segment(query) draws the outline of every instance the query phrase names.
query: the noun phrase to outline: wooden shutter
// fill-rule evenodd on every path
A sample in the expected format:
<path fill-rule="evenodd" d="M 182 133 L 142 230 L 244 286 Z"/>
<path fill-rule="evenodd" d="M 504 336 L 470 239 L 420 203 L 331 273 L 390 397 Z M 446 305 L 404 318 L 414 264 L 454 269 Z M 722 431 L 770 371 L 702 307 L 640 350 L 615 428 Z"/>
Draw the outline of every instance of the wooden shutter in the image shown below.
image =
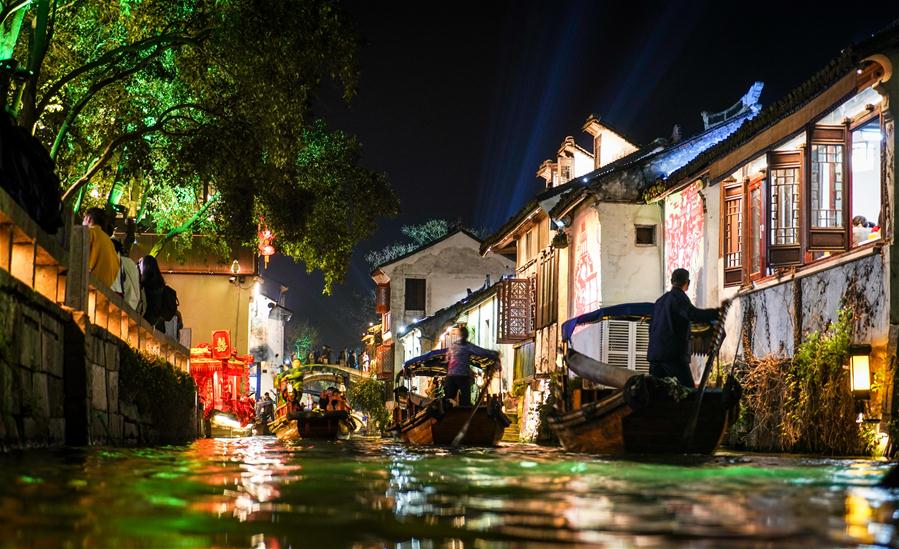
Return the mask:
<path fill-rule="evenodd" d="M 499 319 L 497 326 L 497 343 L 513 343 L 531 338 L 534 332 L 534 309 L 532 301 L 532 279 L 508 279 L 501 282 L 498 289 Z"/>
<path fill-rule="evenodd" d="M 640 373 L 648 373 L 649 364 L 646 358 L 649 340 L 649 329 L 647 323 L 620 320 L 608 320 L 600 323 L 601 328 L 600 335 L 602 346 L 602 360 L 611 365 L 634 370 Z"/>
<path fill-rule="evenodd" d="M 767 241 L 767 257 L 769 266 L 776 267 L 801 264 L 802 255 L 800 223 L 803 218 L 801 214 L 802 164 L 802 151 L 770 151 L 768 155 L 768 187 L 765 204 L 767 227 L 766 233 Z"/>
<path fill-rule="evenodd" d="M 744 280 L 754 280 L 763 276 L 765 272 L 766 242 L 766 229 L 767 224 L 765 214 L 764 186 L 765 176 L 760 176 L 748 181 L 744 190 L 745 215 L 744 222 Z"/>
<path fill-rule="evenodd" d="M 806 156 L 807 160 L 805 194 L 805 222 L 806 248 L 810 251 L 839 251 L 847 249 L 849 240 L 848 198 L 848 163 L 847 128 L 843 125 L 818 125 L 810 132 Z"/>
<path fill-rule="evenodd" d="M 389 284 L 378 284 L 376 290 L 376 314 L 386 314 L 390 309 L 390 288 Z"/>
<path fill-rule="evenodd" d="M 723 182 L 721 191 L 722 203 L 721 214 L 722 218 L 724 281 L 724 286 L 738 285 L 742 283 L 742 279 L 744 267 L 744 233 L 743 229 L 745 216 L 744 207 L 744 197 L 743 184 L 736 182 L 733 178 Z"/>
<path fill-rule="evenodd" d="M 555 249 L 542 253 L 539 262 L 537 282 L 538 292 L 537 298 L 536 325 L 538 329 L 547 326 L 557 321 L 558 301 L 558 253 Z"/>

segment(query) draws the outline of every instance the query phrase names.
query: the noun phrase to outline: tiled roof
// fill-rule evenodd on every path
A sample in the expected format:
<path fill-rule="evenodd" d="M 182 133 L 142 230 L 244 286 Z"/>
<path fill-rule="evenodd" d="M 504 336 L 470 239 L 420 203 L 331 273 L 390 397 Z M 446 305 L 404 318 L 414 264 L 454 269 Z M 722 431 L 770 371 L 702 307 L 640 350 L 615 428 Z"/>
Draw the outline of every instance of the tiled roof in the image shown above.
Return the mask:
<path fill-rule="evenodd" d="M 672 188 L 699 175 L 715 160 L 737 149 L 755 136 L 801 108 L 855 68 L 859 61 L 868 55 L 888 46 L 896 44 L 899 39 L 899 19 L 882 31 L 855 46 L 845 49 L 822 69 L 785 96 L 760 112 L 758 116 L 744 124 L 741 128 L 729 137 L 710 148 L 682 167 L 671 173 L 666 179 L 666 188 Z"/>
<path fill-rule="evenodd" d="M 480 243 L 481 239 L 475 234 L 464 228 L 459 227 L 451 230 L 445 235 L 439 238 L 412 250 L 398 257 L 388 260 L 377 265 L 372 269 L 371 273 L 372 277 L 379 270 L 386 266 L 397 262 L 409 257 L 422 251 L 443 241 L 460 232 Z"/>

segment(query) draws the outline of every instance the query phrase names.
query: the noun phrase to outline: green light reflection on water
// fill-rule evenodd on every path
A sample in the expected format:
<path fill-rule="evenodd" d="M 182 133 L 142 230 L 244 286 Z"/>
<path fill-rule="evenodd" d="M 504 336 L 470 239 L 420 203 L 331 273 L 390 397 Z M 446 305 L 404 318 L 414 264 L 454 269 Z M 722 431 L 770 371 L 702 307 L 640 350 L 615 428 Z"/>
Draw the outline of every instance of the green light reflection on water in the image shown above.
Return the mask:
<path fill-rule="evenodd" d="M 0 539 L 24 539 L 48 545 L 203 547 L 246 547 L 273 540 L 281 546 L 394 545 L 411 540 L 458 540 L 463 543 L 552 542 L 569 541 L 589 543 L 601 540 L 630 545 L 640 540 L 705 539 L 802 539 L 805 545 L 841 545 L 856 538 L 841 533 L 848 490 L 871 486 L 886 466 L 865 460 L 806 460 L 766 456 L 636 460 L 605 459 L 520 444 L 495 450 L 406 448 L 395 444 L 351 441 L 287 447 L 271 439 L 200 440 L 191 446 L 128 450 L 84 449 L 75 458 L 47 456 L 5 464 L 0 455 Z M 889 513 L 876 512 L 884 536 L 892 535 Z M 896 505 L 899 494 L 885 494 L 876 506 Z M 23 478 L 42 479 L 41 489 L 32 488 Z"/>

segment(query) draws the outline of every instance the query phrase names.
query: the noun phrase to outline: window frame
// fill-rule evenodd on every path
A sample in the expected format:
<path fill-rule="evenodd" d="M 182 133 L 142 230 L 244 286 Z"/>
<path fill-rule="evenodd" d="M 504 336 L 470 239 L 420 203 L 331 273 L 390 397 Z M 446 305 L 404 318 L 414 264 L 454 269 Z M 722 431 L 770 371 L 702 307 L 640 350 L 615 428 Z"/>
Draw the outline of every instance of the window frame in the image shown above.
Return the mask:
<path fill-rule="evenodd" d="M 745 178 L 740 184 L 732 176 L 720 181 L 719 244 L 719 257 L 722 262 L 724 286 L 735 286 L 769 278 L 785 268 L 807 266 L 829 260 L 838 254 L 883 242 L 883 237 L 856 245 L 852 241 L 851 222 L 853 209 L 852 196 L 854 189 L 852 147 L 852 132 L 877 119 L 883 129 L 883 108 L 870 105 L 863 111 L 837 124 L 821 124 L 834 110 L 840 107 L 850 96 L 818 116 L 787 137 L 760 151 L 766 156 L 767 165 L 758 176 Z M 812 227 L 811 190 L 811 147 L 818 144 L 839 144 L 843 146 L 842 228 Z M 774 244 L 772 237 L 772 196 L 774 171 L 787 168 L 797 169 L 798 213 L 795 243 L 783 245 Z M 727 216 L 726 201 L 741 199 L 742 209 L 741 237 L 742 241 L 741 269 L 726 266 L 727 246 L 726 230 Z M 752 264 L 752 194 L 756 189 L 762 194 L 759 206 L 759 266 Z M 885 212 L 885 197 L 882 147 L 878 192 L 880 196 L 878 219 L 883 219 Z M 794 150 L 777 150 L 778 146 L 793 140 L 804 131 L 806 139 Z"/>
<path fill-rule="evenodd" d="M 724 280 L 724 286 L 740 285 L 743 280 L 744 266 L 746 262 L 745 245 L 746 238 L 745 229 L 745 199 L 744 184 L 731 177 L 721 182 L 721 207 L 722 229 L 721 233 L 722 243 L 722 252 Z M 728 213 L 728 204 L 737 202 L 736 211 L 739 216 L 737 237 L 738 241 L 737 249 L 740 256 L 738 265 L 728 266 L 728 255 L 734 253 L 729 245 L 733 243 L 728 237 L 729 218 Z"/>
<path fill-rule="evenodd" d="M 772 150 L 767 153 L 768 158 L 767 183 L 765 192 L 766 234 L 766 255 L 767 267 L 773 269 L 803 264 L 804 248 L 802 222 L 804 218 L 804 192 L 805 180 L 803 167 L 805 163 L 805 150 L 781 151 Z M 776 171 L 782 169 L 794 169 L 798 180 L 796 184 L 798 197 L 797 206 L 799 210 L 796 220 L 796 242 L 788 244 L 775 244 L 770 232 L 776 229 L 772 225 L 771 214 L 773 210 L 772 205 L 772 193 L 774 189 L 773 179 Z"/>
<path fill-rule="evenodd" d="M 657 224 L 634 224 L 634 236 L 635 234 L 634 242 L 636 247 L 652 247 L 657 246 L 658 238 Z M 638 237 L 640 229 L 646 229 L 651 230 L 652 237 L 651 242 L 640 242 Z"/>
<path fill-rule="evenodd" d="M 404 311 L 427 311 L 427 278 L 407 277 L 404 280 Z M 421 284 L 420 296 L 422 308 L 410 307 L 410 297 L 412 293 L 410 290 L 410 281 L 420 282 Z"/>
<path fill-rule="evenodd" d="M 805 223 L 802 229 L 805 243 L 804 252 L 840 252 L 848 249 L 850 224 L 849 219 L 849 196 L 852 190 L 849 155 L 851 150 L 849 123 L 834 125 L 813 124 L 806 133 L 807 137 L 806 148 L 807 153 L 803 159 L 803 164 L 805 194 L 803 219 Z M 835 145 L 843 147 L 842 162 L 842 204 L 841 227 L 832 228 L 814 226 L 813 221 L 814 212 L 812 208 L 812 161 L 813 147 L 821 145 Z M 809 257 L 803 263 L 811 262 Z"/>

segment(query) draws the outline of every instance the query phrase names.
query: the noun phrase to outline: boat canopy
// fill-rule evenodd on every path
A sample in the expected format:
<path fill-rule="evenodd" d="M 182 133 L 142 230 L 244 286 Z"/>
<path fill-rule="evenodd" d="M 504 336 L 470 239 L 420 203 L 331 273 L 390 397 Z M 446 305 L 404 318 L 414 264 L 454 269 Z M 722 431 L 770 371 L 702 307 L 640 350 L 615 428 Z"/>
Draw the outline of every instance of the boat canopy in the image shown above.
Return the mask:
<path fill-rule="evenodd" d="M 562 337 L 563 341 L 569 342 L 576 327 L 580 325 L 589 324 L 605 320 L 619 320 L 642 321 L 649 320 L 652 316 L 654 304 L 647 302 L 639 302 L 637 303 L 628 303 L 605 307 L 580 315 L 563 323 L 562 328 Z"/>
<path fill-rule="evenodd" d="M 437 349 L 408 360 L 404 364 L 403 369 L 396 375 L 398 381 L 402 377 L 409 378 L 419 376 L 445 376 L 447 371 L 448 353 L 448 349 Z M 471 356 L 471 366 L 481 369 L 484 369 L 495 362 L 493 358 L 485 357 Z"/>

